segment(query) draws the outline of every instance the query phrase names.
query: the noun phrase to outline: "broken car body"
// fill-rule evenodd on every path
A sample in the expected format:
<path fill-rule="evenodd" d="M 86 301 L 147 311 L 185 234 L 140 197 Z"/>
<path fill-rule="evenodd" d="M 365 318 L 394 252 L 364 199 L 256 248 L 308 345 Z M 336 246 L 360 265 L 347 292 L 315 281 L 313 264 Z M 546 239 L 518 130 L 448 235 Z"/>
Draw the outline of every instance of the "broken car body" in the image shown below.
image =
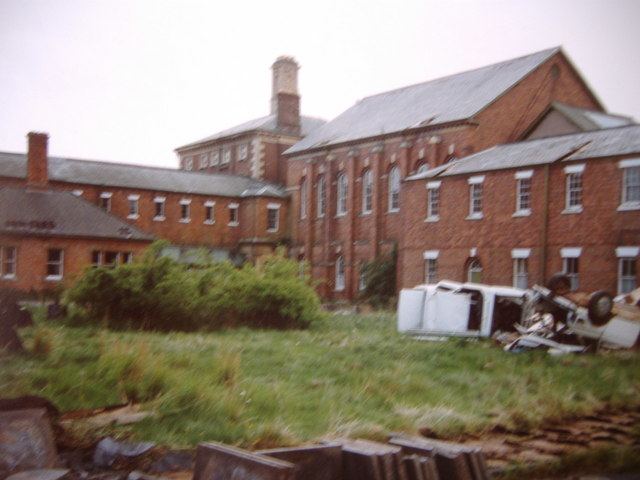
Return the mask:
<path fill-rule="evenodd" d="M 558 322 L 556 333 L 575 336 L 582 341 L 628 348 L 636 345 L 640 332 L 640 322 L 611 313 L 612 307 L 604 296 L 594 297 L 596 307 L 602 310 L 598 316 L 592 307 L 586 308 L 577 304 L 542 287 L 536 286 L 529 290 L 472 283 L 460 283 L 446 280 L 433 284 L 421 285 L 401 291 L 398 306 L 398 331 L 418 336 L 433 337 L 461 336 L 466 337 L 490 337 L 497 332 L 515 331 L 524 335 L 520 339 L 530 348 L 537 345 L 551 348 L 552 335 L 540 336 L 543 326 L 541 314 L 547 313 L 546 321 Z"/>

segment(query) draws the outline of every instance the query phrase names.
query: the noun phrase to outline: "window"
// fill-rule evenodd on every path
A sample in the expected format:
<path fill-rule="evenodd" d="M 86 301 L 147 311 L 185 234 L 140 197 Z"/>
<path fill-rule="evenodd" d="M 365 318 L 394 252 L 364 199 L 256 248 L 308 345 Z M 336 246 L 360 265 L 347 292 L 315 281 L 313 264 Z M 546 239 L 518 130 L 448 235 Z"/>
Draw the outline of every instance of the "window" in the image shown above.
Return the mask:
<path fill-rule="evenodd" d="M 215 202 L 213 201 L 205 201 L 204 204 L 205 212 L 205 216 L 204 223 L 210 225 L 214 224 L 215 222 Z"/>
<path fill-rule="evenodd" d="M 46 280 L 61 280 L 63 276 L 64 253 L 62 249 L 48 249 L 47 255 L 46 276 Z"/>
<path fill-rule="evenodd" d="M 325 214 L 326 200 L 326 182 L 325 177 L 326 176 L 322 175 L 318 177 L 317 192 L 317 214 L 318 218 L 322 218 Z"/>
<path fill-rule="evenodd" d="M 576 291 L 579 287 L 579 258 L 581 255 L 582 249 L 579 247 L 568 247 L 560 249 L 561 256 L 563 259 L 563 272 L 569 277 L 571 285 L 571 291 Z"/>
<path fill-rule="evenodd" d="M 208 154 L 202 154 L 200 157 L 200 162 L 199 167 L 200 169 L 204 169 L 208 167 Z"/>
<path fill-rule="evenodd" d="M 439 193 L 441 182 L 439 181 L 435 181 L 433 182 L 428 182 L 426 186 L 427 188 L 427 221 L 439 221 Z"/>
<path fill-rule="evenodd" d="M 367 214 L 371 213 L 372 209 L 373 199 L 373 183 L 372 174 L 371 170 L 366 170 L 362 176 L 362 213 Z"/>
<path fill-rule="evenodd" d="M 272 232 L 276 232 L 279 228 L 279 214 L 280 204 L 268 204 L 267 209 L 267 231 Z"/>
<path fill-rule="evenodd" d="M 231 150 L 229 149 L 225 149 L 223 152 L 222 163 L 223 165 L 226 164 L 230 163 L 231 159 Z"/>
<path fill-rule="evenodd" d="M 185 170 L 191 171 L 193 168 L 193 161 L 192 157 L 185 157 L 184 164 Z"/>
<path fill-rule="evenodd" d="M 566 176 L 566 190 L 565 209 L 563 213 L 578 213 L 582 211 L 583 184 L 582 177 L 584 169 L 584 164 L 580 165 L 575 165 L 569 166 L 564 169 Z"/>
<path fill-rule="evenodd" d="M 531 181 L 533 170 L 529 170 L 527 171 L 520 171 L 515 174 L 516 182 L 516 210 L 513 216 L 528 216 L 531 212 Z"/>
<path fill-rule="evenodd" d="M 482 267 L 479 259 L 475 258 L 469 261 L 467 269 L 467 281 L 474 283 L 482 283 Z"/>
<path fill-rule="evenodd" d="M 341 255 L 336 259 L 335 268 L 335 291 L 343 291 L 345 288 L 345 266 L 344 259 Z"/>
<path fill-rule="evenodd" d="M 102 192 L 100 195 L 100 202 L 99 204 L 102 209 L 108 212 L 112 211 L 111 210 L 111 201 L 112 193 L 110 192 Z"/>
<path fill-rule="evenodd" d="M 139 218 L 139 195 L 129 195 L 128 198 L 129 212 L 127 218 L 131 219 L 135 219 Z"/>
<path fill-rule="evenodd" d="M 517 288 L 524 289 L 528 287 L 528 258 L 517 258 L 513 260 L 513 286 Z"/>
<path fill-rule="evenodd" d="M 400 206 L 399 202 L 400 188 L 400 171 L 398 167 L 393 167 L 390 172 L 388 182 L 389 187 L 388 198 L 388 212 L 395 212 L 399 211 Z"/>
<path fill-rule="evenodd" d="M 640 247 L 618 247 L 616 250 L 616 255 L 618 258 L 618 293 L 622 294 L 631 292 L 637 288 L 637 258 L 640 254 Z"/>
<path fill-rule="evenodd" d="M 482 200 L 483 194 L 483 186 L 484 176 L 479 176 L 475 177 L 471 177 L 468 181 L 470 186 L 469 205 L 469 214 L 468 219 L 481 219 L 483 216 L 482 209 L 483 211 L 483 204 Z"/>
<path fill-rule="evenodd" d="M 622 182 L 622 193 L 621 204 L 618 210 L 635 210 L 640 209 L 640 159 L 630 159 L 619 162 L 619 167 L 623 169 Z"/>
<path fill-rule="evenodd" d="M 239 224 L 239 211 L 238 213 L 239 204 L 235 203 L 231 203 L 228 207 L 229 209 L 229 221 L 228 225 L 231 226 L 238 226 Z"/>
<path fill-rule="evenodd" d="M 524 289 L 528 288 L 528 259 L 530 255 L 530 249 L 519 248 L 512 250 L 513 268 L 513 286 L 517 288 Z"/>
<path fill-rule="evenodd" d="M 363 261 L 360 265 L 359 272 L 359 276 L 358 287 L 359 291 L 364 291 L 366 288 L 366 271 L 364 262 Z"/>
<path fill-rule="evenodd" d="M 133 259 L 132 252 L 101 251 L 94 250 L 91 255 L 91 259 L 92 265 L 95 267 L 103 266 L 114 267 L 118 265 L 132 263 Z"/>
<path fill-rule="evenodd" d="M 336 215 L 341 216 L 346 215 L 347 211 L 347 178 L 345 174 L 341 173 L 337 175 L 337 192 Z"/>
<path fill-rule="evenodd" d="M 423 162 L 419 162 L 416 166 L 415 170 L 417 174 L 423 173 L 427 171 L 428 170 L 428 166 L 427 164 Z"/>
<path fill-rule="evenodd" d="M 16 247 L 10 246 L 0 246 L 0 277 L 4 279 L 14 279 L 16 276 L 16 260 L 17 256 L 16 251 Z"/>
<path fill-rule="evenodd" d="M 184 199 L 180 200 L 180 217 L 179 222 L 184 223 L 189 223 L 190 221 L 190 208 L 191 200 L 189 199 Z"/>
<path fill-rule="evenodd" d="M 248 155 L 248 149 L 247 144 L 241 144 L 238 148 L 238 157 L 240 161 L 242 161 L 246 159 Z"/>
<path fill-rule="evenodd" d="M 300 218 L 304 220 L 307 216 L 307 182 L 306 178 L 302 180 L 300 187 Z"/>
<path fill-rule="evenodd" d="M 210 159 L 210 166 L 215 166 L 219 165 L 220 161 L 220 155 L 218 151 L 216 151 L 212 153 Z"/>
<path fill-rule="evenodd" d="M 154 197 L 154 221 L 161 221 L 165 220 L 165 197 Z"/>
<path fill-rule="evenodd" d="M 424 273 L 425 283 L 430 284 L 438 282 L 437 264 L 437 260 L 439 255 L 439 250 L 430 250 L 423 253 L 424 265 Z"/>

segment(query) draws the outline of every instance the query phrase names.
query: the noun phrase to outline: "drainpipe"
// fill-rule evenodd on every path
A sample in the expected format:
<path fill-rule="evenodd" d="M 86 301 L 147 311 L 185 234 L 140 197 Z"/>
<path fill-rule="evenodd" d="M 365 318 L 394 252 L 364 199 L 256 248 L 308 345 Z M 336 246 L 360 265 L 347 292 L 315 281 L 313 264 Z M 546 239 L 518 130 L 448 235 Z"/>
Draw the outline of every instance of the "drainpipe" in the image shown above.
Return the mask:
<path fill-rule="evenodd" d="M 549 192 L 550 188 L 549 183 L 549 165 L 545 164 L 543 172 L 543 196 L 542 225 L 540 241 L 541 251 L 540 255 L 541 259 L 541 274 L 540 283 L 544 284 L 547 277 L 547 257 L 548 241 L 549 207 Z"/>

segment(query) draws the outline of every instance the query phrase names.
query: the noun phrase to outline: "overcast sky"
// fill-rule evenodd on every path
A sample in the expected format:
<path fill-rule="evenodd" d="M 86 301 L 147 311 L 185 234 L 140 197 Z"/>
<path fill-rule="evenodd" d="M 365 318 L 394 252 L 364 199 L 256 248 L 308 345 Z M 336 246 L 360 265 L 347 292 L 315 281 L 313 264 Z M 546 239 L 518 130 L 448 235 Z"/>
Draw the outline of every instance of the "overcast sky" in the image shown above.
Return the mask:
<path fill-rule="evenodd" d="M 176 167 L 174 148 L 269 112 L 271 65 L 279 54 L 293 55 L 301 65 L 299 80 L 302 113 L 330 120 L 362 97 L 561 45 L 609 111 L 640 118 L 640 0 L 321 0 L 216 1 L 174 0 L 0 0 L 0 150 L 25 152 L 27 131 L 49 132 L 51 155 Z"/>

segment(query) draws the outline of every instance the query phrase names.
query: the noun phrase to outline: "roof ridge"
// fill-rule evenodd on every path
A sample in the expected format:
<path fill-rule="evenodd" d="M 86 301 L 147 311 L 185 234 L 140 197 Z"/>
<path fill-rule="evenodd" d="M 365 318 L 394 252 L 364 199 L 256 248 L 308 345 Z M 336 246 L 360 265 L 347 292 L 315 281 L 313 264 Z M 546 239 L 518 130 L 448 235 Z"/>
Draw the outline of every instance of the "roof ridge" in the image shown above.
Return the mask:
<path fill-rule="evenodd" d="M 560 45 L 552 48 L 542 50 L 528 54 L 474 68 L 469 69 L 428 80 L 381 92 L 366 96 L 357 101 L 356 104 L 368 99 L 387 94 L 397 92 L 433 82 L 448 79 L 452 77 L 485 69 L 512 62 L 544 53 L 548 53 L 548 56 L 561 50 Z"/>

